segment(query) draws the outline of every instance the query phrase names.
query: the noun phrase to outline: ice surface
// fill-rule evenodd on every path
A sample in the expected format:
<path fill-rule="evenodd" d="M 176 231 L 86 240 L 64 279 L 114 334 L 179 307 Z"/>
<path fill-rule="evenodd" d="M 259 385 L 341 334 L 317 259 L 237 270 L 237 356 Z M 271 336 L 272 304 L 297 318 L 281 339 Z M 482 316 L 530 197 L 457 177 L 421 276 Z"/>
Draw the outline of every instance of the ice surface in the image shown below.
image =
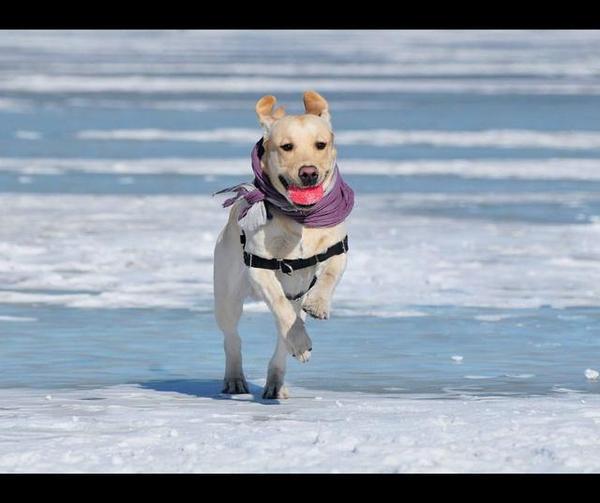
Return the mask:
<path fill-rule="evenodd" d="M 335 139 L 337 145 L 373 145 L 380 146 L 422 144 L 436 146 L 514 148 L 543 148 L 577 150 L 600 149 L 600 132 L 590 131 L 561 131 L 543 132 L 524 130 L 445 131 L 423 130 L 392 130 L 371 129 L 367 130 L 336 130 Z M 229 128 L 203 131 L 186 130 L 132 129 L 104 130 L 85 130 L 77 133 L 76 138 L 84 140 L 111 140 L 214 142 L 239 143 L 246 145 L 256 140 L 256 129 Z"/>
<path fill-rule="evenodd" d="M 36 131 L 18 130 L 20 131 L 16 131 L 15 136 L 18 139 L 25 140 L 29 140 L 33 141 L 38 140 L 42 137 L 41 133 L 40 133 Z"/>
<path fill-rule="evenodd" d="M 265 88 L 277 93 L 301 93 L 312 86 L 324 92 L 337 93 L 408 93 L 425 94 L 430 93 L 475 94 L 574 95 L 585 94 L 600 95 L 600 83 L 583 80 L 577 81 L 566 80 L 546 81 L 524 80 L 519 78 L 439 79 L 416 78 L 404 81 L 396 79 L 342 78 L 305 78 L 259 77 L 250 76 L 226 78 L 205 76 L 200 78 L 132 75 L 128 76 L 34 75 L 17 76 L 0 79 L 0 92 L 75 94 L 88 93 L 154 93 L 158 94 L 213 93 L 264 93 Z"/>
<path fill-rule="evenodd" d="M 488 160 L 460 159 L 434 160 L 414 160 L 408 161 L 361 159 L 339 159 L 340 168 L 344 174 L 394 176 L 434 176 L 445 175 L 463 178 L 503 180 L 507 179 L 530 180 L 577 180 L 600 181 L 600 163 L 597 159 L 549 158 L 550 159 L 526 160 L 494 159 Z M 210 159 L 158 158 L 134 159 L 58 159 L 42 158 L 0 158 L 0 173 L 21 173 L 35 175 L 60 175 L 70 173 L 116 174 L 145 175 L 149 174 L 188 175 L 223 175 L 238 176 L 249 180 L 249 158 Z"/>
<path fill-rule="evenodd" d="M 386 31 L 378 32 L 246 32 L 212 31 L 112 32 L 2 31 L 0 43 L 0 472 L 60 471 L 459 471 L 598 471 L 599 380 L 594 378 L 600 353 L 599 322 L 600 238 L 600 79 L 599 32 Z M 212 249 L 227 215 L 211 192 L 250 179 L 249 152 L 260 133 L 253 107 L 259 95 L 274 93 L 292 114 L 302 112 L 300 93 L 311 87 L 329 99 L 337 139 L 340 168 L 356 192 L 356 208 L 349 220 L 350 244 L 348 268 L 335 294 L 331 320 L 307 322 L 315 346 L 309 366 L 290 362 L 287 379 L 292 398 L 280 404 L 259 399 L 274 341 L 274 323 L 263 302 L 247 302 L 241 328 L 245 368 L 253 394 L 231 398 L 219 395 L 224 362 L 221 338 L 212 313 Z"/>

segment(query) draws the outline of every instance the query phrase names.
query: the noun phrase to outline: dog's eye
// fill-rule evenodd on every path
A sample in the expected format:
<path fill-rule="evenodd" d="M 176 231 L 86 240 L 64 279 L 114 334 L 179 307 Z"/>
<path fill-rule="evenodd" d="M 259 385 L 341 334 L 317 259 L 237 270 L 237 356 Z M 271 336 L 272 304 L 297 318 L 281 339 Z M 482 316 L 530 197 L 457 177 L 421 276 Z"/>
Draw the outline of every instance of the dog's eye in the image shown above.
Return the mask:
<path fill-rule="evenodd" d="M 285 151 L 291 151 L 293 148 L 293 144 L 289 143 L 281 145 L 281 148 Z"/>
<path fill-rule="evenodd" d="M 327 144 L 328 143 L 322 142 L 317 142 L 315 145 L 318 150 L 322 150 L 326 148 Z"/>

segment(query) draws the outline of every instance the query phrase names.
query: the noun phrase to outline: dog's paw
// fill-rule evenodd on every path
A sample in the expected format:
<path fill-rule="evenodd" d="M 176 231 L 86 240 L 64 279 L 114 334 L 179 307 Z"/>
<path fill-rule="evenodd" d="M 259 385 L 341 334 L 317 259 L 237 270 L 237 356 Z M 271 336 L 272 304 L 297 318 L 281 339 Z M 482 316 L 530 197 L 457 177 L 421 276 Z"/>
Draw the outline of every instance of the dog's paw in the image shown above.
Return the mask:
<path fill-rule="evenodd" d="M 294 323 L 288 332 L 285 338 L 286 345 L 289 353 L 301 362 L 304 363 L 308 362 L 310 358 L 312 349 L 312 342 L 305 329 L 304 324 L 299 317 Z"/>
<path fill-rule="evenodd" d="M 248 386 L 246 381 L 244 377 L 228 378 L 226 377 L 224 380 L 224 384 L 223 388 L 221 392 L 225 394 L 248 394 L 249 392 Z"/>
<path fill-rule="evenodd" d="M 268 379 L 263 391 L 262 398 L 265 399 L 287 399 L 289 396 L 288 389 L 281 380 L 272 380 Z"/>
<path fill-rule="evenodd" d="M 329 300 L 323 297 L 317 296 L 312 296 L 308 294 L 305 299 L 302 305 L 302 309 L 311 316 L 317 319 L 328 319 L 330 314 L 330 304 Z"/>

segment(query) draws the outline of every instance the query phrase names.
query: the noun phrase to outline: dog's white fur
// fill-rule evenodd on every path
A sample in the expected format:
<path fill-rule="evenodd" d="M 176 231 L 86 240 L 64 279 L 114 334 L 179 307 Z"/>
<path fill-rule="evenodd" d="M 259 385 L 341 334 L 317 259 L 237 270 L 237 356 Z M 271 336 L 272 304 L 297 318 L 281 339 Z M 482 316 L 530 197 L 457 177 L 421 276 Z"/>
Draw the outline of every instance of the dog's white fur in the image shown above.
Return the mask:
<path fill-rule="evenodd" d="M 346 266 L 346 254 L 335 256 L 315 266 L 295 271 L 289 276 L 279 271 L 248 267 L 243 263 L 238 216 L 245 202 L 238 200 L 231 208 L 228 221 L 217 240 L 214 256 L 214 291 L 216 320 L 223 333 L 226 359 L 223 393 L 249 393 L 242 366 L 241 340 L 237 328 L 242 312 L 244 299 L 249 296 L 264 300 L 275 318 L 278 334 L 276 349 L 270 361 L 263 398 L 288 398 L 288 392 L 284 384 L 287 354 L 291 354 L 303 363 L 309 360 L 313 344 L 305 328 L 306 312 L 317 319 L 328 319 L 332 294 Z M 264 138 L 265 152 L 261 159 L 262 167 L 277 190 L 287 197 L 287 192 L 279 178 L 280 174 L 291 183 L 300 185 L 298 173 L 300 167 L 308 165 L 317 167 L 319 175 L 318 179 L 326 192 L 330 185 L 336 155 L 327 101 L 316 92 L 309 91 L 304 94 L 306 114 L 286 117 L 283 109 L 272 110 L 277 99 L 267 95 L 257 102 L 256 109 L 259 120 L 265 131 Z M 346 231 L 344 223 L 328 228 L 308 228 L 285 216 L 271 205 L 272 219 L 258 229 L 246 231 L 246 251 L 265 258 L 292 259 L 309 257 L 322 252 L 345 237 Z M 295 301 L 287 300 L 286 294 L 292 296 L 307 290 L 315 273 L 318 280 L 305 296 Z M 293 150 L 288 152 L 280 147 L 285 144 L 293 144 Z M 324 149 L 318 149 L 315 145 L 320 142 L 328 144 Z"/>

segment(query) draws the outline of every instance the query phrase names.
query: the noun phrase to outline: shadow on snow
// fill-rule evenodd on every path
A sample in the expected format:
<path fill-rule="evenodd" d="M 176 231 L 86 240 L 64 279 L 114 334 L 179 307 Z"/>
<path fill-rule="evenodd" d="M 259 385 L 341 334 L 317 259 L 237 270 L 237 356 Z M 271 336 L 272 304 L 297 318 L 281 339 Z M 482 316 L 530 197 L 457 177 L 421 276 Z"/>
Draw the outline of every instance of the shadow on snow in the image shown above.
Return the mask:
<path fill-rule="evenodd" d="M 221 392 L 223 381 L 215 379 L 175 379 L 173 380 L 155 380 L 139 383 L 142 388 L 162 392 L 173 392 L 196 397 L 209 398 L 216 400 L 236 400 L 233 395 L 226 394 Z M 252 383 L 248 382 L 248 386 L 252 397 L 252 402 L 267 405 L 275 405 L 281 402 L 276 399 L 262 399 L 262 388 Z"/>

